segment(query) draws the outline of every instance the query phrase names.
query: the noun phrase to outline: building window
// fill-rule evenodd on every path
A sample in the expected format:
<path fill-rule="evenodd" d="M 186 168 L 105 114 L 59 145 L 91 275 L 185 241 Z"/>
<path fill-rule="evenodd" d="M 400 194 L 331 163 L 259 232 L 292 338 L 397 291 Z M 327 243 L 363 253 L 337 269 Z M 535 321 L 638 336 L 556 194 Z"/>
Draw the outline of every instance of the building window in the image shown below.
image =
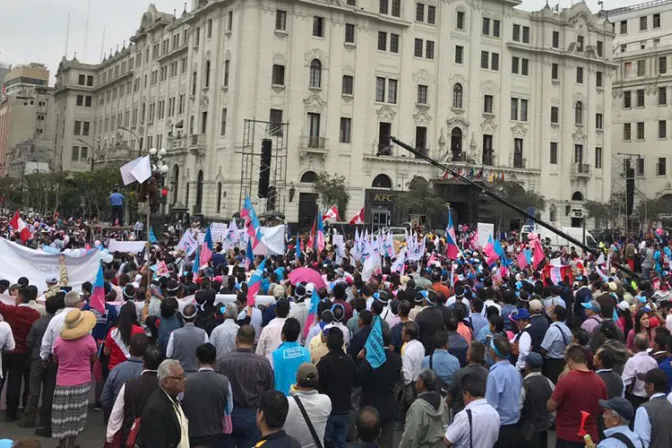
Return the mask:
<path fill-rule="evenodd" d="M 519 63 L 520 59 L 521 58 L 513 56 L 515 57 L 512 57 L 512 73 L 515 74 L 519 74 Z"/>
<path fill-rule="evenodd" d="M 398 83 L 397 80 L 392 79 L 388 79 L 388 103 L 395 104 L 396 104 L 397 100 L 397 87 Z"/>
<path fill-rule="evenodd" d="M 390 33 L 390 50 L 388 50 L 392 53 L 399 53 L 399 36 L 398 34 Z"/>
<path fill-rule="evenodd" d="M 494 103 L 493 99 L 494 99 L 492 95 L 484 95 L 484 103 L 483 112 L 488 114 L 492 114 L 493 112 L 493 103 Z"/>
<path fill-rule="evenodd" d="M 276 10 L 275 30 L 280 31 L 286 31 L 286 23 L 287 15 L 286 11 L 282 10 Z"/>
<path fill-rule="evenodd" d="M 463 11 L 457 11 L 456 16 L 456 28 L 459 30 L 464 30 L 465 28 L 465 12 Z"/>
<path fill-rule="evenodd" d="M 311 63 L 310 68 L 310 75 L 309 84 L 310 88 L 321 88 L 321 62 L 315 58 Z"/>
<path fill-rule="evenodd" d="M 530 75 L 529 74 L 529 60 L 525 58 L 522 58 L 521 61 L 521 75 L 526 76 Z"/>
<path fill-rule="evenodd" d="M 596 129 L 601 130 L 603 129 L 603 114 L 601 113 L 596 113 L 595 118 L 595 123 Z"/>
<path fill-rule="evenodd" d="M 86 76 L 82 74 L 81 73 L 78 77 L 78 85 L 83 86 L 86 84 Z"/>
<path fill-rule="evenodd" d="M 274 64 L 273 66 L 272 79 L 272 84 L 275 85 L 280 86 L 284 86 L 285 84 L 285 67 L 282 65 Z"/>
<path fill-rule="evenodd" d="M 415 139 L 415 148 L 420 151 L 424 153 L 427 149 L 427 127 L 421 126 L 416 126 Z"/>
<path fill-rule="evenodd" d="M 226 106 L 223 110 L 222 108 L 222 122 L 219 129 L 219 135 L 222 137 L 226 136 L 226 111 L 227 113 Z"/>
<path fill-rule="evenodd" d="M 428 100 L 428 86 L 424 85 L 418 85 L 417 88 L 417 103 L 420 104 L 426 105 Z"/>
<path fill-rule="evenodd" d="M 416 38 L 414 42 L 414 56 L 417 57 L 421 58 L 423 55 L 423 41 L 422 39 L 418 39 Z"/>
<path fill-rule="evenodd" d="M 558 147 L 558 143 L 556 142 L 551 142 L 550 145 L 550 164 L 557 164 L 558 162 L 557 158 L 558 156 L 557 152 Z"/>
<path fill-rule="evenodd" d="M 601 71 L 596 71 L 596 87 L 603 87 L 603 72 Z"/>
<path fill-rule="evenodd" d="M 624 101 L 623 106 L 625 108 L 630 108 L 632 107 L 631 100 L 631 91 L 624 91 L 623 94 Z"/>
<path fill-rule="evenodd" d="M 432 25 L 436 23 L 436 7 L 431 5 L 428 5 L 427 10 L 427 23 Z"/>
<path fill-rule="evenodd" d="M 665 56 L 661 57 L 659 57 L 658 64 L 658 70 L 660 74 L 666 74 L 667 72 L 667 57 Z"/>
<path fill-rule="evenodd" d="M 426 59 L 434 60 L 434 48 L 435 42 L 433 41 L 427 40 L 426 42 L 425 55 Z"/>
<path fill-rule="evenodd" d="M 523 149 L 523 139 L 519 138 L 514 138 L 514 143 L 513 166 L 516 168 L 524 168 L 525 163 Z"/>
<path fill-rule="evenodd" d="M 76 105 L 79 106 L 83 106 L 84 102 L 84 96 L 82 95 L 77 95 L 76 100 Z"/>
<path fill-rule="evenodd" d="M 94 78 L 92 75 L 88 75 L 90 76 L 87 76 L 87 86 L 91 87 L 93 86 Z"/>
<path fill-rule="evenodd" d="M 376 80 L 376 102 L 384 102 L 385 100 L 386 79 L 382 77 L 377 77 Z"/>
<path fill-rule="evenodd" d="M 666 120 L 659 120 L 658 125 L 659 134 L 658 138 L 662 139 L 666 138 Z"/>
<path fill-rule="evenodd" d="M 520 121 L 527 121 L 528 119 L 528 100 L 526 99 L 521 99 L 520 102 Z"/>
<path fill-rule="evenodd" d="M 577 51 L 582 52 L 584 48 L 584 36 L 579 35 L 578 37 L 577 35 Z"/>
<path fill-rule="evenodd" d="M 620 22 L 620 34 L 627 34 L 627 20 L 624 20 Z"/>
<path fill-rule="evenodd" d="M 645 138 L 645 123 L 643 122 L 638 122 L 637 125 L 637 137 L 636 135 L 637 140 L 644 140 Z"/>
<path fill-rule="evenodd" d="M 493 148 L 493 136 L 488 134 L 483 134 L 483 142 L 482 146 L 483 150 L 482 159 L 482 165 L 494 165 Z"/>
<path fill-rule="evenodd" d="M 583 111 L 582 102 L 578 101 L 575 106 L 575 123 L 577 126 L 583 124 L 582 119 Z"/>
<path fill-rule="evenodd" d="M 553 31 L 552 34 L 552 47 L 556 49 L 560 48 L 559 47 L 559 41 L 560 35 L 558 31 Z"/>
<path fill-rule="evenodd" d="M 597 169 L 601 169 L 602 167 L 602 148 L 600 147 L 596 147 L 595 150 L 595 168 Z"/>
<path fill-rule="evenodd" d="M 204 85 L 205 83 L 205 88 L 209 88 L 210 80 L 210 72 L 211 64 L 209 60 L 205 62 L 205 80 Z"/>
<path fill-rule="evenodd" d="M 502 23 L 498 20 L 493 20 L 493 34 L 492 32 L 493 37 L 499 37 L 500 35 L 500 23 Z"/>
<path fill-rule="evenodd" d="M 424 22 L 424 19 L 425 5 L 421 3 L 416 3 L 416 21 L 419 22 Z"/>
<path fill-rule="evenodd" d="M 645 90 L 643 89 L 639 89 L 636 91 L 637 107 L 645 107 Z"/>
<path fill-rule="evenodd" d="M 489 67 L 489 52 L 485 51 L 481 51 L 481 68 L 484 69 L 488 69 Z"/>
<path fill-rule="evenodd" d="M 463 64 L 464 51 L 464 47 L 457 45 L 459 46 L 455 46 L 455 63 L 458 64 Z"/>
<path fill-rule="evenodd" d="M 82 123 L 82 135 L 85 136 L 89 136 L 90 130 L 90 122 L 86 121 Z"/>
<path fill-rule="evenodd" d="M 643 60 L 638 60 L 637 63 L 637 76 L 645 76 L 645 61 Z"/>
<path fill-rule="evenodd" d="M 382 14 L 389 14 L 389 0 L 379 0 L 379 13 Z"/>
<path fill-rule="evenodd" d="M 282 121 L 283 111 L 276 109 L 270 109 L 270 114 L 269 118 L 270 128 L 269 133 L 273 136 L 283 136 L 283 130 Z"/>
<path fill-rule="evenodd" d="M 667 105 L 667 94 L 666 96 L 667 88 L 665 87 L 659 87 L 658 92 L 658 104 L 661 105 Z"/>
<path fill-rule="evenodd" d="M 319 37 L 323 38 L 324 36 L 324 17 L 314 16 L 313 19 L 313 36 L 315 37 Z"/>
<path fill-rule="evenodd" d="M 499 54 L 493 52 L 491 55 L 491 67 L 490 65 L 491 70 L 496 71 L 498 71 L 499 67 Z"/>
<path fill-rule="evenodd" d="M 345 95 L 353 95 L 354 78 L 350 75 L 344 75 L 342 79 L 342 94 Z"/>
<path fill-rule="evenodd" d="M 75 121 L 74 124 L 74 135 L 81 135 L 81 121 Z"/>
<path fill-rule="evenodd" d="M 551 109 L 551 123 L 553 124 L 557 124 L 559 121 L 559 108 L 556 106 L 552 106 Z"/>
<path fill-rule="evenodd" d="M 603 41 L 599 41 L 598 39 L 597 44 L 597 53 L 598 57 L 603 57 L 603 48 L 604 46 Z"/>
<path fill-rule="evenodd" d="M 377 49 L 381 51 L 386 51 L 387 47 L 387 33 L 379 31 L 378 34 L 378 42 Z"/>
<path fill-rule="evenodd" d="M 224 73 L 223 86 L 228 88 L 229 84 L 230 66 L 230 61 L 226 60 L 224 64 Z"/>
<path fill-rule="evenodd" d="M 511 120 L 518 120 L 518 113 L 519 99 L 517 98 L 511 98 Z"/>
<path fill-rule="evenodd" d="M 340 143 L 351 143 L 351 118 L 341 117 L 340 122 L 340 126 L 339 139 Z"/>
<path fill-rule="evenodd" d="M 482 20 L 482 34 L 488 36 L 486 35 L 490 35 L 490 19 L 484 17 Z"/>
<path fill-rule="evenodd" d="M 629 123 L 624 123 L 623 128 L 623 140 L 626 141 L 630 141 L 631 139 L 631 124 Z"/>
<path fill-rule="evenodd" d="M 659 28 L 660 28 L 661 24 L 661 18 L 659 13 L 655 13 L 657 14 L 653 14 L 653 22 L 652 26 L 654 29 Z"/>
<path fill-rule="evenodd" d="M 517 24 L 513 24 L 512 37 L 513 41 L 519 42 L 521 39 L 521 26 Z"/>
<path fill-rule="evenodd" d="M 463 107 L 463 88 L 461 84 L 458 83 L 454 85 L 453 90 L 453 108 L 460 109 L 464 108 Z"/>
<path fill-rule="evenodd" d="M 530 42 L 530 27 L 528 26 L 524 26 L 523 29 L 523 43 L 525 44 L 529 44 Z"/>
<path fill-rule="evenodd" d="M 658 159 L 657 168 L 657 175 L 660 176 L 666 176 L 666 158 L 663 157 Z"/>
<path fill-rule="evenodd" d="M 552 80 L 556 80 L 556 82 L 559 78 L 559 65 L 556 63 L 552 63 L 552 67 L 551 74 Z"/>
<path fill-rule="evenodd" d="M 642 16 L 644 17 L 640 17 L 639 21 L 640 25 L 640 31 L 642 31 L 647 30 L 647 26 L 648 18 L 647 16 Z"/>
<path fill-rule="evenodd" d="M 233 23 L 233 11 L 229 11 L 227 14 L 227 32 L 231 32 L 232 31 Z"/>
<path fill-rule="evenodd" d="M 206 36 L 208 39 L 212 37 L 213 24 L 213 20 L 211 19 L 210 19 L 207 21 Z"/>
<path fill-rule="evenodd" d="M 401 15 L 401 0 L 392 0 L 391 15 L 395 17 L 400 17 Z"/>
<path fill-rule="evenodd" d="M 579 84 L 583 84 L 583 67 L 577 67 L 576 72 L 576 82 Z"/>
<path fill-rule="evenodd" d="M 643 157 L 638 157 L 637 162 L 637 175 L 642 176 L 644 175 L 645 169 L 645 161 Z"/>
<path fill-rule="evenodd" d="M 355 25 L 353 24 L 346 24 L 345 27 L 345 42 L 348 43 L 354 43 L 355 41 Z"/>

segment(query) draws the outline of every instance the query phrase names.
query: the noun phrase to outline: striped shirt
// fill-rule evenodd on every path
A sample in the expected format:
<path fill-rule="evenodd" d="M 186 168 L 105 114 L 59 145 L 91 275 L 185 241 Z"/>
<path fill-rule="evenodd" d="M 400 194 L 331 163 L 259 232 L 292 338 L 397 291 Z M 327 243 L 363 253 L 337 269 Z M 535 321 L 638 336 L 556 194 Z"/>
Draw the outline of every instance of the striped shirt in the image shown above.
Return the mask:
<path fill-rule="evenodd" d="M 270 363 L 266 357 L 260 355 L 256 355 L 251 349 L 236 349 L 236 351 L 227 354 L 224 359 L 217 363 L 216 371 L 221 374 L 225 375 L 230 381 L 234 402 L 234 407 L 251 408 L 256 408 L 260 405 L 261 395 L 265 392 L 274 389 L 274 377 L 273 370 Z"/>

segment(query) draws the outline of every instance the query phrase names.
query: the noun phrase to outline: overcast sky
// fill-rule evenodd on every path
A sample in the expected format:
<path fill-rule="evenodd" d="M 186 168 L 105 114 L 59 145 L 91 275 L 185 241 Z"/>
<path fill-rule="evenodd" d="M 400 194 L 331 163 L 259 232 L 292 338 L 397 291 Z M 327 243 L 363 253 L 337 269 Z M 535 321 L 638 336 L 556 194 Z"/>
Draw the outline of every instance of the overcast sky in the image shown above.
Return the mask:
<path fill-rule="evenodd" d="M 125 40 L 128 45 L 129 38 L 139 27 L 141 16 L 147 9 L 150 2 L 145 0 L 88 0 L 90 4 L 88 40 L 86 38 L 87 0 L 22 0 L 2 2 L 2 23 L 0 27 L 0 61 L 16 65 L 32 62 L 40 62 L 46 64 L 51 71 L 52 81 L 61 58 L 65 52 L 68 15 L 70 13 L 70 29 L 68 43 L 68 57 L 71 58 L 75 52 L 80 61 L 95 63 L 100 62 L 103 29 L 105 29 L 104 53 L 109 53 L 110 49 L 120 48 Z M 155 0 L 155 4 L 160 11 L 171 13 L 177 9 L 178 18 L 184 9 L 184 0 Z M 522 8 L 528 10 L 541 9 L 547 0 L 524 0 Z M 610 9 L 636 3 L 631 0 L 605 0 L 605 8 Z M 589 7 L 594 11 L 598 10 L 597 0 L 588 0 Z M 571 6 L 571 1 L 564 0 L 560 2 L 561 8 Z M 552 8 L 559 0 L 549 0 L 549 4 Z"/>

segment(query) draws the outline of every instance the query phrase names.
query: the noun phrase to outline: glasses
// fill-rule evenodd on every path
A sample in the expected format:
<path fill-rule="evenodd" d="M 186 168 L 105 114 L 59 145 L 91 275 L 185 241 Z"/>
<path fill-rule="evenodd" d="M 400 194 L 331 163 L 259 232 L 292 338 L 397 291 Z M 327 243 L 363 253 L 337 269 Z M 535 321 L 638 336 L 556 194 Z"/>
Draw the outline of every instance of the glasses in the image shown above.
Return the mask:
<path fill-rule="evenodd" d="M 168 379 L 172 379 L 177 380 L 182 382 L 186 381 L 186 376 L 169 376 Z"/>

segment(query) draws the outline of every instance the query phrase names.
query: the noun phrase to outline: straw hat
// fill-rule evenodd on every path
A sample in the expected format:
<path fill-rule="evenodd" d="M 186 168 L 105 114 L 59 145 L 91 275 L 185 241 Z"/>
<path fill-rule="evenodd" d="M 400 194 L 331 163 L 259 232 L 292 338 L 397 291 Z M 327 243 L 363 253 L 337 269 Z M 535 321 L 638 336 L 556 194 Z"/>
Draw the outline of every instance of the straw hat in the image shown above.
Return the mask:
<path fill-rule="evenodd" d="M 90 311 L 82 311 L 79 309 L 74 309 L 67 314 L 65 320 L 64 325 L 61 331 L 61 338 L 64 340 L 72 340 L 80 338 L 88 334 L 93 329 L 96 324 L 96 316 Z"/>

